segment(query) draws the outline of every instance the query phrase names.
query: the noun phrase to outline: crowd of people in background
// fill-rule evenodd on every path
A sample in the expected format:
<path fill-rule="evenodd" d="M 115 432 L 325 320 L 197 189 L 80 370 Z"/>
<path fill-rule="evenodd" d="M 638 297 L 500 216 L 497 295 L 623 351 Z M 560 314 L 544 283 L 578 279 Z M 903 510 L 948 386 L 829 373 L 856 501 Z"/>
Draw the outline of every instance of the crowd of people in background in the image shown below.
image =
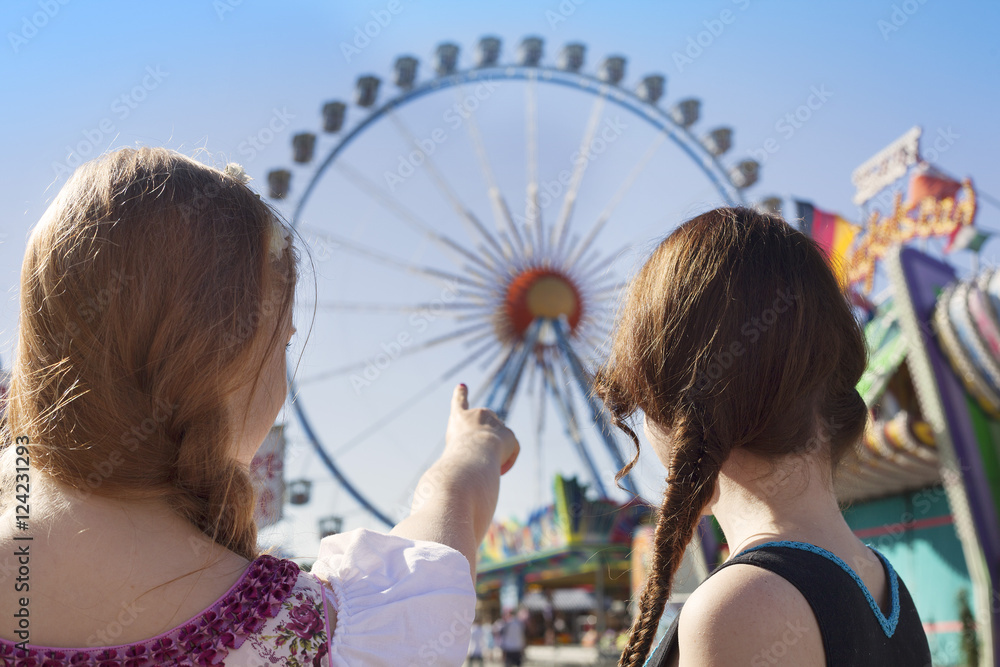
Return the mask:
<path fill-rule="evenodd" d="M 568 643 L 585 648 L 597 648 L 603 653 L 621 652 L 628 635 L 626 619 L 616 619 L 615 627 L 609 627 L 603 633 L 599 632 L 593 616 L 581 616 L 576 625 L 579 631 L 575 634 L 569 633 L 569 625 L 562 614 L 555 617 L 547 615 L 544 634 L 538 634 L 537 623 L 535 629 L 537 636 L 532 634 L 532 618 L 528 609 L 522 606 L 516 612 L 504 611 L 501 617 L 491 623 L 482 614 L 478 615 L 471 629 L 471 637 L 466 666 L 471 667 L 484 667 L 488 664 L 502 663 L 504 667 L 521 666 L 525 658 L 525 650 L 530 643 L 552 646 Z"/>
<path fill-rule="evenodd" d="M 502 617 L 490 624 L 478 616 L 472 626 L 467 663 L 470 667 L 476 665 L 483 666 L 485 658 L 491 660 L 501 659 L 505 667 L 518 667 L 522 664 L 527 643 L 526 626 L 528 611 L 522 607 L 517 612 L 505 611 Z"/>

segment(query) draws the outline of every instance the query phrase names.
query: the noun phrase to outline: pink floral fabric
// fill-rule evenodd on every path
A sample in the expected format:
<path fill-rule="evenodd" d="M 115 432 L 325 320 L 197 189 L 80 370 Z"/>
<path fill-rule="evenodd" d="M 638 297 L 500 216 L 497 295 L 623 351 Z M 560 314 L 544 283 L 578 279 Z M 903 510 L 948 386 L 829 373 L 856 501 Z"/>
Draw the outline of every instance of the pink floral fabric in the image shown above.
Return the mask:
<path fill-rule="evenodd" d="M 254 561 L 236 584 L 209 609 L 177 628 L 144 642 L 111 647 L 81 648 L 51 648 L 28 645 L 27 653 L 8 640 L 0 639 L 0 667 L 60 667 L 69 665 L 83 667 L 195 667 L 223 665 L 287 665 L 291 667 L 328 667 L 328 624 L 323 603 L 323 586 L 316 578 L 303 572 L 294 562 L 263 555 Z"/>
<path fill-rule="evenodd" d="M 0 667 L 62 667 L 67 665 L 93 667 L 200 667 L 204 666 L 257 667 L 276 665 L 291 667 L 366 667 L 455 666 L 463 665 L 475 612 L 476 596 L 468 562 L 460 552 L 443 545 L 359 529 L 322 539 L 312 573 L 303 572 L 294 562 L 264 555 L 255 560 L 228 592 L 208 609 L 177 628 L 146 641 L 127 645 L 72 649 L 28 645 L 28 651 L 19 650 L 10 640 L 0 639 Z M 336 614 L 335 631 L 331 634 L 327 606 Z"/>

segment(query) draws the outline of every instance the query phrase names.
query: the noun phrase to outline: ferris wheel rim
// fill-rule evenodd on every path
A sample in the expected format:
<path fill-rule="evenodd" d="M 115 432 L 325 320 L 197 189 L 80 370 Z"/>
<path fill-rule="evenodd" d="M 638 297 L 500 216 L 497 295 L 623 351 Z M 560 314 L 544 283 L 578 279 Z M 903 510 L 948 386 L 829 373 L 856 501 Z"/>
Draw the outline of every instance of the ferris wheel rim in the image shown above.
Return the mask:
<path fill-rule="evenodd" d="M 589 73 L 544 65 L 515 65 L 511 64 L 468 68 L 434 77 L 416 85 L 399 89 L 398 93 L 381 104 L 357 105 L 370 108 L 365 116 L 336 140 L 320 163 L 311 169 L 312 174 L 294 207 L 290 222 L 292 229 L 298 228 L 311 196 L 331 165 L 363 133 L 392 112 L 428 95 L 485 81 L 523 81 L 527 84 L 542 83 L 563 86 L 608 101 L 633 114 L 653 128 L 663 140 L 669 138 L 706 177 L 727 205 L 745 205 L 744 187 L 735 183 L 720 158 L 725 151 L 714 153 L 688 129 L 695 122 L 680 124 L 666 108 L 661 108 L 657 100 L 648 100 L 633 91 Z M 297 418 L 312 446 L 344 490 L 372 516 L 388 526 L 393 525 L 390 518 L 370 501 L 348 478 L 327 450 L 312 424 L 306 408 L 299 399 L 299 383 L 289 374 L 288 385 Z"/>
<path fill-rule="evenodd" d="M 659 131 L 665 133 L 707 176 L 729 206 L 746 204 L 742 190 L 731 182 L 719 157 L 708 151 L 689 130 L 676 122 L 665 109 L 645 101 L 634 92 L 606 82 L 591 74 L 564 70 L 551 66 L 508 65 L 466 69 L 433 79 L 407 89 L 380 105 L 342 136 L 316 168 L 296 204 L 290 221 L 293 229 L 297 229 L 304 208 L 317 184 L 342 151 L 369 127 L 391 111 L 398 109 L 427 95 L 472 82 L 480 82 L 491 73 L 501 80 L 516 81 L 533 81 L 564 86 L 599 97 L 605 89 L 605 99 L 637 115 Z"/>

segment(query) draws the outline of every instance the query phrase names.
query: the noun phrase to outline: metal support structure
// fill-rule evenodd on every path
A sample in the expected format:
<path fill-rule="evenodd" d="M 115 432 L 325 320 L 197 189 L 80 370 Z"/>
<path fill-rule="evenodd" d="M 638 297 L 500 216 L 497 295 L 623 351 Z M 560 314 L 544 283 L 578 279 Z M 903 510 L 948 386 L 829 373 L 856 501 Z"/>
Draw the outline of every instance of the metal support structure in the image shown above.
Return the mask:
<path fill-rule="evenodd" d="M 485 405 L 494 411 L 502 419 L 506 419 L 513 401 L 518 385 L 528 359 L 534 349 L 537 342 L 542 320 L 534 320 L 528 329 L 519 347 L 515 349 L 505 362 L 504 367 L 498 375 Z"/>
<path fill-rule="evenodd" d="M 557 388 L 551 367 L 545 366 L 544 371 L 546 375 L 548 387 L 554 399 L 554 403 L 562 418 L 567 435 L 576 448 L 580 457 L 588 469 L 596 487 L 601 496 L 606 498 L 608 496 L 599 472 L 582 438 L 579 426 L 566 397 Z"/>
<path fill-rule="evenodd" d="M 557 343 L 566 359 L 570 369 L 589 407 L 594 420 L 598 426 L 604 443 L 616 466 L 621 470 L 626 464 L 613 433 L 613 427 L 603 408 L 592 394 L 592 387 L 582 363 L 570 345 L 563 328 L 565 323 L 557 320 L 551 320 L 552 326 L 556 336 Z M 623 486 L 632 494 L 639 495 L 629 474 L 622 478 Z"/>

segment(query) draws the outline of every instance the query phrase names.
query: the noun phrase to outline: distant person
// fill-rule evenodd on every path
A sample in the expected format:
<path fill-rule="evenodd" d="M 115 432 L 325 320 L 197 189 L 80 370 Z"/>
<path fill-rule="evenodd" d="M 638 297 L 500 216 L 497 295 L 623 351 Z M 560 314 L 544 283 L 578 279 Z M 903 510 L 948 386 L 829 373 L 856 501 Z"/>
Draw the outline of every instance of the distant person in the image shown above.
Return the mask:
<path fill-rule="evenodd" d="M 464 384 L 454 389 L 444 451 L 421 485 L 431 494 L 388 534 L 358 529 L 322 539 L 312 572 L 258 551 L 250 463 L 286 399 L 286 346 L 293 334 L 297 254 L 288 228 L 245 182 L 245 173 L 234 165 L 221 172 L 164 148 L 123 149 L 82 165 L 61 190 L 30 236 L 21 272 L 19 326 L 0 455 L 0 554 L 14 554 L 30 545 L 30 594 L 17 591 L 12 579 L 0 587 L 0 665 L 282 665 L 394 667 L 413 664 L 460 665 L 465 657 L 469 627 L 456 620 L 474 616 L 476 554 L 495 509 L 500 478 L 518 454 L 517 440 L 492 412 L 469 408 Z M 30 629 L 15 626 L 13 613 L 24 605 L 20 597 L 30 602 Z M 18 505 L 30 502 L 30 521 L 17 525 Z"/>
<path fill-rule="evenodd" d="M 472 624 L 471 630 L 470 643 L 468 652 L 467 663 L 470 667 L 474 665 L 478 665 L 482 667 L 487 646 L 488 625 L 480 623 L 478 620 Z"/>
<path fill-rule="evenodd" d="M 607 364 L 598 372 L 595 385 L 617 423 L 639 444 L 626 419 L 641 410 L 649 444 L 667 469 L 666 492 L 656 529 L 652 567 L 620 666 L 625 667 L 765 665 L 926 667 L 931 662 L 927 639 L 910 594 L 886 558 L 857 539 L 841 514 L 833 488 L 833 470 L 863 435 L 868 410 L 856 387 L 868 363 L 864 335 L 819 245 L 781 219 L 744 208 L 721 208 L 683 223 L 659 245 L 629 286 Z M 701 515 L 714 513 L 733 555 L 690 596 L 658 648 L 652 642 L 676 572 Z"/>
<path fill-rule="evenodd" d="M 504 622 L 501 628 L 499 644 L 503 654 L 503 658 L 505 667 L 521 667 L 526 645 L 525 627 L 518 615 L 507 611 L 504 615 Z"/>

